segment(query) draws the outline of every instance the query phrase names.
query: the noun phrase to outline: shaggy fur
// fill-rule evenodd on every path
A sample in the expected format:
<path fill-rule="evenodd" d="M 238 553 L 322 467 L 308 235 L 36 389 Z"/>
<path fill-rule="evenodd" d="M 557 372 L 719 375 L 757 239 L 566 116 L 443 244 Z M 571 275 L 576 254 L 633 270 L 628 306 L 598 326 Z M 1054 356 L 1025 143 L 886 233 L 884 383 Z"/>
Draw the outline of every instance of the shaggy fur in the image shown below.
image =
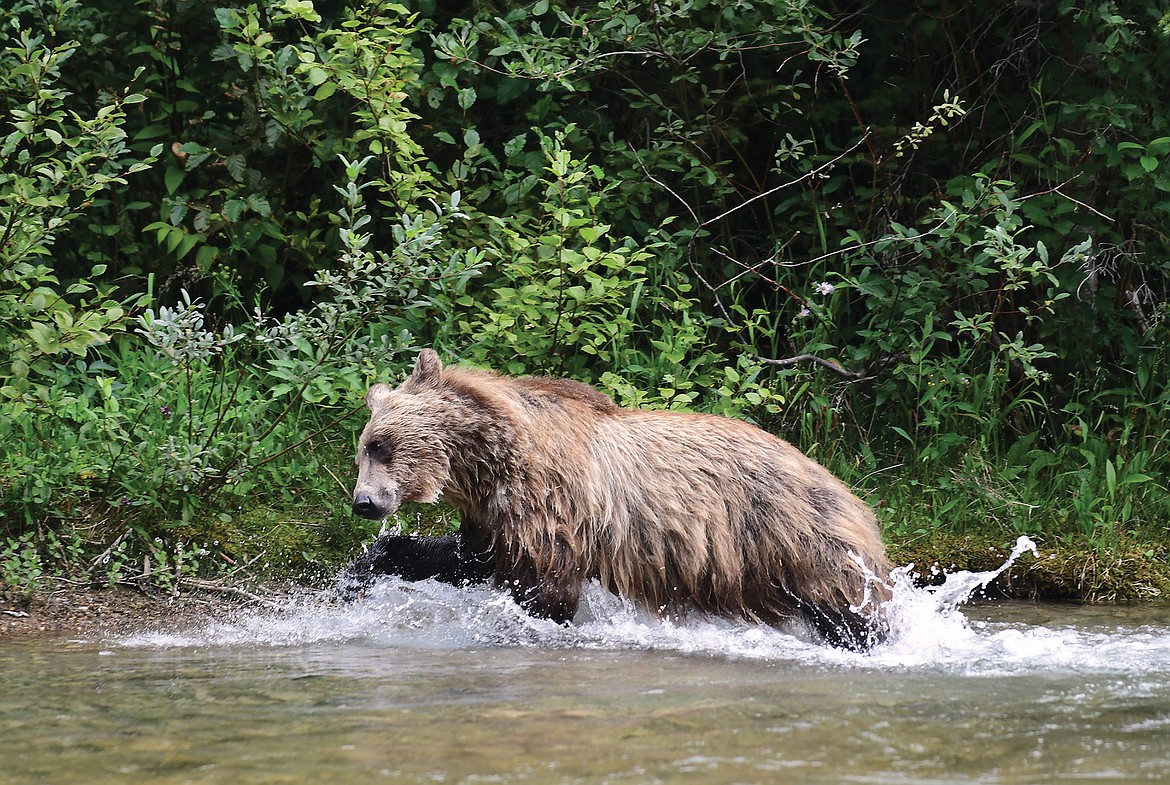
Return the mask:
<path fill-rule="evenodd" d="M 606 589 L 663 614 L 695 609 L 707 614 L 774 624 L 795 618 L 807 619 L 831 644 L 865 648 L 883 633 L 878 603 L 886 597 L 884 587 L 865 572 L 884 578 L 889 567 L 873 514 L 843 483 L 788 443 L 741 421 L 709 415 L 623 409 L 598 390 L 570 380 L 508 377 L 466 368 L 444 368 L 434 351 L 423 350 L 412 375 L 397 389 L 375 384 L 365 398 L 372 415 L 360 438 L 354 512 L 370 519 L 386 518 L 404 501 L 434 502 L 442 495 L 461 510 L 463 549 L 491 563 L 494 579 L 531 612 L 563 622 L 573 619 L 583 582 L 596 578 Z"/>

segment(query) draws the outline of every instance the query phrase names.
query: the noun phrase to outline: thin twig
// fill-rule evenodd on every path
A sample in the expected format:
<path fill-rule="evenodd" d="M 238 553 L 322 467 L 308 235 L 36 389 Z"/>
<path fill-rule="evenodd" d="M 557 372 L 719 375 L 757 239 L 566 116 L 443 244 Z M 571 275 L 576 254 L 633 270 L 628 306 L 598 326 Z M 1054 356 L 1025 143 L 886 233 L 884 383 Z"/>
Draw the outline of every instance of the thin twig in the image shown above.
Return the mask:
<path fill-rule="evenodd" d="M 101 563 L 110 556 L 113 550 L 128 536 L 133 532 L 133 527 L 127 527 L 110 545 L 110 546 L 92 561 L 87 571 L 92 571 Z"/>
<path fill-rule="evenodd" d="M 1088 210 L 1099 217 L 1112 223 L 1115 219 L 1105 214 L 1088 204 L 1064 193 L 1061 189 L 1069 184 L 1080 175 L 1079 166 L 1090 155 L 1090 148 L 1086 147 L 1074 168 L 1074 174 L 1063 182 L 1049 189 L 1019 197 L 1015 200 L 1020 202 L 1054 193 Z"/>
<path fill-rule="evenodd" d="M 258 554 L 244 563 L 236 566 L 231 570 L 224 574 L 219 580 L 223 580 L 249 568 L 259 560 L 267 555 L 267 550 L 263 550 Z"/>
<path fill-rule="evenodd" d="M 205 591 L 223 593 L 237 596 L 270 608 L 275 608 L 279 605 L 271 600 L 233 586 L 224 586 L 213 582 L 190 578 L 182 578 L 178 581 L 181 585 Z"/>
<path fill-rule="evenodd" d="M 806 353 L 788 358 L 776 359 L 759 356 L 755 358 L 763 363 L 783 367 L 791 366 L 804 362 L 810 362 L 834 372 L 846 378 L 861 380 L 869 377 L 863 372 L 857 372 L 846 369 L 834 361 L 824 359 L 811 354 Z"/>
<path fill-rule="evenodd" d="M 860 479 L 857 484 L 859 485 L 875 475 L 894 470 L 900 469 L 905 465 L 902 463 L 897 463 L 889 466 L 876 469 L 868 473 L 861 478 Z"/>
<path fill-rule="evenodd" d="M 250 468 L 254 469 L 260 467 L 297 449 L 359 412 L 365 406 L 364 402 L 355 406 L 343 414 L 336 417 L 328 423 L 278 452 L 258 459 Z"/>
<path fill-rule="evenodd" d="M 326 471 L 336 482 L 344 493 L 349 494 L 350 490 L 349 486 L 338 477 L 327 465 L 323 465 L 323 467 Z"/>
<path fill-rule="evenodd" d="M 753 273 L 765 282 L 783 291 L 803 305 L 806 301 L 790 289 L 777 281 L 760 272 L 759 268 L 771 261 L 771 259 L 763 260 L 755 265 L 750 267 L 746 264 L 733 257 L 717 248 L 710 248 L 712 252 L 743 268 L 743 272 L 737 275 L 721 286 L 731 282 L 748 273 Z"/>
<path fill-rule="evenodd" d="M 631 143 L 629 146 L 640 166 L 648 179 L 668 192 L 686 208 L 695 224 L 701 226 L 703 225 L 692 207 L 678 194 L 663 182 L 654 176 L 642 160 L 635 147 Z"/>
<path fill-rule="evenodd" d="M 1088 210 L 1097 216 L 1113 223 L 1115 219 L 1103 213 L 1091 206 L 1061 191 L 1061 186 L 1058 186 L 1050 191 Z M 1022 201 L 1028 197 L 1022 197 L 1017 201 Z M 1043 194 L 1033 194 L 1036 196 Z"/>
<path fill-rule="evenodd" d="M 840 254 L 857 251 L 887 241 L 892 241 L 890 237 L 884 236 L 876 239 L 857 244 L 848 245 L 813 258 L 796 262 L 786 263 L 774 261 L 775 255 L 765 260 L 761 264 L 773 262 L 779 267 L 794 268 L 815 264 Z M 911 239 L 921 240 L 936 233 L 948 223 L 958 212 L 952 209 L 947 212 L 937 223 L 921 234 Z M 898 238 L 903 240 L 912 238 Z"/>
<path fill-rule="evenodd" d="M 863 137 L 836 157 L 831 160 L 795 179 L 781 184 L 754 196 L 729 209 L 723 213 L 700 224 L 700 228 L 707 226 L 718 221 L 760 199 L 767 197 L 776 192 L 792 186 L 812 177 L 819 176 L 823 171 L 831 168 L 838 162 L 855 151 L 858 147 L 868 142 L 869 136 L 867 132 Z"/>

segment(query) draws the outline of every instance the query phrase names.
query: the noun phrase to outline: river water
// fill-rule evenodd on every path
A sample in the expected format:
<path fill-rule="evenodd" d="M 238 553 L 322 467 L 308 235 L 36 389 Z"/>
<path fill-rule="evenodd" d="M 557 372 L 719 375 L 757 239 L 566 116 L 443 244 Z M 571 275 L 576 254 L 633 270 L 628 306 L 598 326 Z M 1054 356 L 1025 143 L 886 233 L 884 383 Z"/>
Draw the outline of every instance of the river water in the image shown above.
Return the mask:
<path fill-rule="evenodd" d="M 176 635 L 150 634 L 100 640 L 0 640 L 0 783 L 186 783 L 368 785 L 372 783 L 925 783 L 1170 782 L 1170 607 L 1085 607 L 1015 603 L 965 605 L 960 601 L 987 576 L 962 574 L 945 589 L 923 590 L 901 583 L 893 604 L 894 637 L 868 654 L 828 650 L 796 633 L 719 621 L 662 622 L 592 587 L 574 626 L 563 627 L 529 618 L 495 590 L 382 580 L 361 605 L 339 606 L 320 596 L 304 596 L 279 609 L 255 611 Z"/>

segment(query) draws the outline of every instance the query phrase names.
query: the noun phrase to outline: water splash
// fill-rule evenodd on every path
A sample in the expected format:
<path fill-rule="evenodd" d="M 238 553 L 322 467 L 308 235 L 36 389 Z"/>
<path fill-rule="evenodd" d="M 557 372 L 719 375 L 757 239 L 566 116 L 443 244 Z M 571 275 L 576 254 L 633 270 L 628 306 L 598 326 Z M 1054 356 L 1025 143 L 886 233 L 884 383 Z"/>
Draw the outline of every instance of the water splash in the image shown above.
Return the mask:
<path fill-rule="evenodd" d="M 952 651 L 965 650 L 970 654 L 972 631 L 967 619 L 958 609 L 1011 567 L 1024 552 L 1038 553 L 1037 547 L 1029 537 L 1020 536 L 1008 557 L 997 569 L 976 572 L 956 571 L 945 575 L 942 585 L 919 586 L 914 563 L 892 570 L 889 585 L 893 597 L 884 607 L 892 635 L 880 654 L 890 664 L 905 660 L 909 665 L 924 657 L 935 662 Z"/>
<path fill-rule="evenodd" d="M 978 572 L 961 571 L 945 576 L 944 584 L 937 587 L 927 587 L 926 594 L 934 598 L 937 610 L 941 612 L 950 612 L 971 599 L 975 592 L 984 589 L 993 581 L 1012 567 L 1018 558 L 1025 552 L 1030 552 L 1038 558 L 1039 553 L 1035 542 L 1026 536 L 1020 536 L 1007 559 L 1001 566 L 993 570 Z M 906 567 L 898 568 L 894 573 L 910 573 L 915 565 L 911 564 Z"/>
<path fill-rule="evenodd" d="M 1052 669 L 1100 672 L 1170 672 L 1170 613 L 1164 625 L 1087 628 L 1083 625 L 1046 626 L 1012 621 L 970 620 L 960 609 L 974 594 L 1009 569 L 1024 552 L 1037 552 L 1034 542 L 1022 536 L 1000 568 L 982 572 L 954 571 L 938 586 L 918 586 L 911 564 L 893 571 L 890 582 L 893 598 L 884 606 L 892 628 L 889 640 L 864 654 L 832 649 L 816 642 L 799 628 L 782 629 L 723 620 L 661 620 L 594 584 L 586 587 L 576 620 L 568 627 L 527 615 L 505 593 L 486 587 L 453 587 L 433 581 L 410 583 L 391 577 L 378 580 L 360 603 L 340 604 L 325 592 L 292 597 L 276 610 L 252 611 L 179 634 L 138 634 L 119 642 L 130 647 L 287 647 L 346 644 L 404 649 L 450 650 L 492 647 L 658 651 L 683 655 L 793 663 L 817 667 L 938 669 L 972 674 L 997 675 Z"/>

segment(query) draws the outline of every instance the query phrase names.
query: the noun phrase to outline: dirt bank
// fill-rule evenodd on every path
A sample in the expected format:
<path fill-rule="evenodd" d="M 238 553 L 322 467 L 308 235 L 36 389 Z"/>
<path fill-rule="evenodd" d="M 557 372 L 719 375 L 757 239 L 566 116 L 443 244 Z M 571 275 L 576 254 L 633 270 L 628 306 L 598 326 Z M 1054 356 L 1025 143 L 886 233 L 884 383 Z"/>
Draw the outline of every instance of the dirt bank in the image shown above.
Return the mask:
<path fill-rule="evenodd" d="M 129 634 L 145 630 L 172 632 L 212 620 L 227 620 L 242 609 L 257 604 L 245 597 L 221 592 L 193 590 L 175 595 L 160 591 L 145 591 L 129 588 L 94 588 L 69 586 L 40 592 L 31 597 L 5 598 L 0 594 L 0 639 L 23 636 L 61 636 L 97 638 Z"/>

